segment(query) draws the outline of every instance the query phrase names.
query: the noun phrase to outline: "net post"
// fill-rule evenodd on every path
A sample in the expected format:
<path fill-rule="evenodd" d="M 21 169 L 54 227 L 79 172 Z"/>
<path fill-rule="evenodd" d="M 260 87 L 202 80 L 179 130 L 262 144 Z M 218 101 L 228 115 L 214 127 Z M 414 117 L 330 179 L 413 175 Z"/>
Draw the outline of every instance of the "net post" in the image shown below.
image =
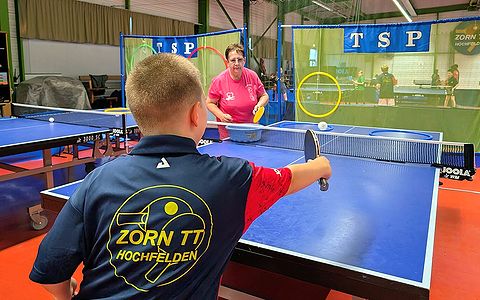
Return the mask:
<path fill-rule="evenodd" d="M 283 102 L 281 91 L 281 78 L 282 50 L 282 21 L 278 19 L 277 30 L 277 83 L 276 96 L 279 106 L 279 116 L 278 121 L 281 121 L 283 118 L 283 113 L 282 109 L 283 105 L 282 100 Z"/>
<path fill-rule="evenodd" d="M 123 113 L 121 114 L 122 118 L 122 130 L 124 138 L 124 148 L 126 153 L 128 154 L 128 143 L 127 138 L 128 140 L 127 123 L 127 114 Z"/>
<path fill-rule="evenodd" d="M 474 145 L 470 143 L 464 145 L 464 156 L 465 168 L 470 171 L 472 172 L 472 176 L 475 172 L 475 154 Z"/>
<path fill-rule="evenodd" d="M 121 99 L 122 107 L 126 107 L 125 94 L 125 68 L 124 59 L 125 55 L 124 42 L 124 36 L 123 32 L 120 32 L 120 67 L 121 87 Z"/>

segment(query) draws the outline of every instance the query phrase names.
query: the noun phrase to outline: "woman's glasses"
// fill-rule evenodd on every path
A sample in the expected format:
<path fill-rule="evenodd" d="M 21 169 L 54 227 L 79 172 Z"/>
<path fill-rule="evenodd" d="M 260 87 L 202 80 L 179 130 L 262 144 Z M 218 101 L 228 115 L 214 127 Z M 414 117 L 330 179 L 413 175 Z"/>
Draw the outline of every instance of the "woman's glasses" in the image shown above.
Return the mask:
<path fill-rule="evenodd" d="M 229 59 L 229 62 L 232 64 L 239 63 L 239 64 L 243 62 L 244 60 L 244 58 L 237 58 L 235 59 Z"/>

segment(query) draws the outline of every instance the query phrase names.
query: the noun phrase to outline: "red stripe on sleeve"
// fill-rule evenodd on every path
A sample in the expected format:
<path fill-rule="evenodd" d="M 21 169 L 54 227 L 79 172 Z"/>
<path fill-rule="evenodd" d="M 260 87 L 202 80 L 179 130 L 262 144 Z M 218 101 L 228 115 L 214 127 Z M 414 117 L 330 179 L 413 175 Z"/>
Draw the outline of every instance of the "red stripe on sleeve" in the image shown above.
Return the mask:
<path fill-rule="evenodd" d="M 248 228 L 252 222 L 268 209 L 279 199 L 284 196 L 289 189 L 292 177 L 291 170 L 287 168 L 273 169 L 272 168 L 258 167 L 250 162 L 251 167 L 253 168 L 252 180 L 247 199 L 245 214 L 245 220 L 244 233 Z"/>

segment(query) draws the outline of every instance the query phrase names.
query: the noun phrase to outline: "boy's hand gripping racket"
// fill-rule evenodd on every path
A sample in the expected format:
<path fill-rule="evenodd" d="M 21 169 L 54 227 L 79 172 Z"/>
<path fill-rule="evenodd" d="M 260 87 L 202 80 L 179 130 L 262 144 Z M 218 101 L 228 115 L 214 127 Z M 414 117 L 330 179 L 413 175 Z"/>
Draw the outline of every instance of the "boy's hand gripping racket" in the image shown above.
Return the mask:
<path fill-rule="evenodd" d="M 320 154 L 320 146 L 316 133 L 312 130 L 307 130 L 305 134 L 304 146 L 304 150 L 305 160 L 307 162 L 316 158 L 321 155 Z M 321 191 L 327 191 L 329 186 L 327 179 L 321 177 L 318 181 L 320 188 Z"/>

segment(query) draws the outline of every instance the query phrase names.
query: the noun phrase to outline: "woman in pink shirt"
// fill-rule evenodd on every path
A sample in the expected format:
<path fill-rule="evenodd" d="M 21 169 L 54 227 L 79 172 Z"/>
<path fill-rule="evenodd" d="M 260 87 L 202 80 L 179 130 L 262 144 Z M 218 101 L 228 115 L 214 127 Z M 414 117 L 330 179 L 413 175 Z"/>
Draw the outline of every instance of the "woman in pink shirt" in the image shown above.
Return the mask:
<path fill-rule="evenodd" d="M 225 56 L 228 61 L 228 68 L 213 79 L 208 94 L 207 107 L 216 117 L 219 122 L 246 123 L 252 123 L 254 114 L 258 108 L 267 104 L 269 99 L 262 83 L 257 74 L 253 71 L 244 67 L 245 61 L 243 45 L 238 44 L 230 44 L 225 51 Z M 228 133 L 224 126 L 219 126 L 220 139 L 228 137 Z"/>

